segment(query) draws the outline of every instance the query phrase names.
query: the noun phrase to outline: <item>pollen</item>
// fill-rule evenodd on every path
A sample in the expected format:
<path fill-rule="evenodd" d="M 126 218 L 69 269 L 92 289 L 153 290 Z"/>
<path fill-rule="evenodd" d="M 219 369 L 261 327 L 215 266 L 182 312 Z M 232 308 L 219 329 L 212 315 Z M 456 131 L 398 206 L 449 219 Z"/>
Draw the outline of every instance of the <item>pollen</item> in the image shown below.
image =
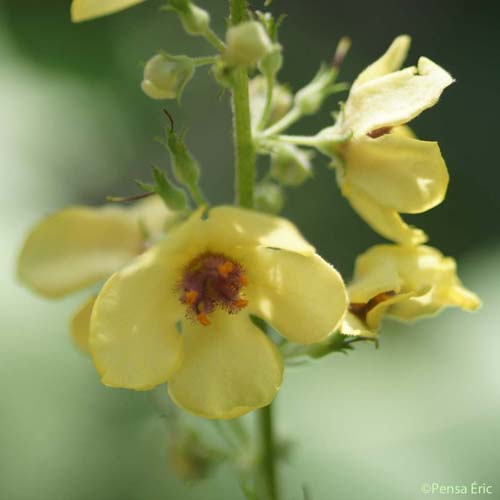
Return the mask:
<path fill-rule="evenodd" d="M 230 261 L 228 260 L 218 265 L 217 268 L 218 273 L 224 278 L 227 278 L 234 269 L 234 264 Z"/>
<path fill-rule="evenodd" d="M 204 326 L 208 326 L 210 323 L 210 321 L 207 315 L 203 313 L 199 313 L 197 316 L 197 320 L 200 321 L 198 322 Z"/>
<path fill-rule="evenodd" d="M 239 298 L 235 303 L 235 304 L 238 309 L 242 309 L 246 307 L 248 304 L 248 300 Z"/>
<path fill-rule="evenodd" d="M 182 271 L 182 275 L 177 283 L 176 288 L 180 302 L 186 306 L 186 316 L 204 326 L 210 325 L 210 314 L 220 308 L 230 314 L 236 314 L 248 305 L 248 300 L 243 297 L 244 287 L 249 283 L 242 265 L 235 260 L 221 253 L 207 252 L 202 253 L 188 263 Z"/>
<path fill-rule="evenodd" d="M 197 291 L 193 290 L 187 290 L 184 295 L 185 302 L 190 305 L 191 305 L 195 304 L 197 299 L 199 295 Z"/>

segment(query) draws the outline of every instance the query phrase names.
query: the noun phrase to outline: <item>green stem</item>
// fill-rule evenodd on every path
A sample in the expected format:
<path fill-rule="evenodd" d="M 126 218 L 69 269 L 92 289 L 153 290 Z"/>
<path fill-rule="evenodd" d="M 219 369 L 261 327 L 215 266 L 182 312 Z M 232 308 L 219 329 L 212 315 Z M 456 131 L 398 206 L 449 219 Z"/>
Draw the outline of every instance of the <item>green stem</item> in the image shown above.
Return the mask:
<path fill-rule="evenodd" d="M 301 118 L 302 114 L 297 107 L 293 107 L 286 115 L 273 125 L 262 133 L 261 136 L 266 138 L 277 134 L 281 132 L 286 129 L 294 123 Z"/>
<path fill-rule="evenodd" d="M 259 411 L 259 428 L 261 436 L 261 451 L 262 455 L 261 466 L 261 473 L 265 490 L 266 498 L 270 500 L 278 500 L 278 494 L 275 457 L 275 443 L 272 416 L 272 405 L 270 404 Z"/>
<path fill-rule="evenodd" d="M 269 119 L 271 111 L 275 77 L 266 77 L 266 100 L 264 109 L 261 118 L 260 122 L 258 125 L 257 130 L 259 131 L 264 129 Z"/>
<path fill-rule="evenodd" d="M 272 139 L 279 141 L 286 142 L 292 144 L 301 145 L 305 146 L 318 147 L 318 140 L 317 136 L 306 136 L 284 135 L 278 135 Z"/>
<path fill-rule="evenodd" d="M 225 45 L 224 43 L 217 35 L 213 30 L 209 29 L 204 35 L 204 38 L 213 46 L 219 51 L 222 52 L 225 50 Z"/>
<path fill-rule="evenodd" d="M 252 208 L 253 204 L 255 176 L 255 150 L 252 136 L 251 127 L 248 80 L 248 74 L 246 68 L 237 68 L 234 72 L 234 84 L 232 90 L 232 100 L 234 127 L 234 135 L 236 167 L 236 196 L 237 202 L 241 207 Z M 231 18 L 231 24 L 236 25 L 246 19 L 247 13 L 247 9 L 246 0 L 230 0 Z"/>
<path fill-rule="evenodd" d="M 198 185 L 192 185 L 188 186 L 187 186 L 190 193 L 197 206 L 208 205 L 207 201 Z"/>
<path fill-rule="evenodd" d="M 217 56 L 205 56 L 203 57 L 198 57 L 192 58 L 193 61 L 196 67 L 198 67 L 206 65 L 210 65 L 215 63 L 217 59 Z"/>

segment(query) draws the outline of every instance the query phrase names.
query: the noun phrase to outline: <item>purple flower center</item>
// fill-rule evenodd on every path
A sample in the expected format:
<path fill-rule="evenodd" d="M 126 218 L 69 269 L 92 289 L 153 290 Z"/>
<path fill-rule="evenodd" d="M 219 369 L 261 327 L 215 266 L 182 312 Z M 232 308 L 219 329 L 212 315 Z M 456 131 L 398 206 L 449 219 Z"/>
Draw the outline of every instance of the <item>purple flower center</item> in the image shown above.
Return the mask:
<path fill-rule="evenodd" d="M 182 273 L 182 278 L 178 284 L 177 289 L 181 302 L 187 306 L 187 315 L 205 326 L 211 324 L 208 315 L 218 308 L 224 309 L 231 314 L 237 313 L 247 305 L 248 301 L 241 296 L 242 289 L 248 284 L 248 279 L 241 265 L 224 254 L 207 252 L 201 254 L 187 264 Z"/>

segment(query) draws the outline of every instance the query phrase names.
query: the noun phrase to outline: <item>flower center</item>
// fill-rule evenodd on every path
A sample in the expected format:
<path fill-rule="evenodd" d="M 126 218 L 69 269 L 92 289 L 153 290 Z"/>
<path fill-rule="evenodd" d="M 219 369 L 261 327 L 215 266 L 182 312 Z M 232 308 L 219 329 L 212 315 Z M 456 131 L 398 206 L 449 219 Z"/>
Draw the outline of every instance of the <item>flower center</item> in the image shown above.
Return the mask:
<path fill-rule="evenodd" d="M 237 262 L 222 254 L 207 251 L 201 254 L 188 263 L 182 274 L 182 278 L 178 284 L 177 289 L 181 302 L 187 306 L 187 314 L 204 326 L 211 324 L 208 315 L 218 308 L 224 309 L 231 314 L 237 313 L 247 305 L 248 301 L 241 296 L 242 290 L 249 282 L 242 266 Z"/>

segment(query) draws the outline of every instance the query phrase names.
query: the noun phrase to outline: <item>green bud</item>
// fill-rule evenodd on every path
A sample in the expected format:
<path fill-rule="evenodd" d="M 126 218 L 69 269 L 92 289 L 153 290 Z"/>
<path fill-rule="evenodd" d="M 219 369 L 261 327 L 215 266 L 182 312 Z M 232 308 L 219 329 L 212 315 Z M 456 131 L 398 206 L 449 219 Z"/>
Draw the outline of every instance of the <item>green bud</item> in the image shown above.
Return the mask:
<path fill-rule="evenodd" d="M 195 71 L 195 67 L 192 59 L 186 56 L 173 56 L 161 53 L 154 56 L 145 64 L 143 79 L 141 87 L 145 94 L 154 99 L 180 99 L 183 91 L 186 85 L 193 76 Z"/>
<path fill-rule="evenodd" d="M 224 55 L 224 59 L 229 66 L 241 66 L 248 67 L 256 65 L 272 48 L 272 43 L 265 29 L 262 24 L 256 21 L 247 21 L 232 27 L 227 30 L 226 37 L 227 47 Z"/>
<path fill-rule="evenodd" d="M 282 49 L 281 44 L 274 44 L 269 52 L 265 54 L 259 62 L 258 67 L 262 74 L 269 78 L 274 78 L 278 72 L 281 68 L 283 62 Z"/>
<path fill-rule="evenodd" d="M 206 478 L 221 461 L 221 457 L 218 452 L 207 447 L 202 441 L 198 434 L 193 432 L 179 435 L 168 451 L 170 465 L 178 477 L 186 481 L 194 481 Z"/>
<path fill-rule="evenodd" d="M 186 32 L 191 35 L 196 36 L 202 36 L 206 35 L 210 27 L 210 16 L 208 12 L 187 0 L 169 0 L 169 7 L 177 13 Z"/>
<path fill-rule="evenodd" d="M 267 213 L 276 214 L 282 211 L 284 204 L 284 197 L 282 188 L 278 185 L 272 182 L 264 182 L 256 186 L 254 197 L 255 207 L 259 210 Z"/>
<path fill-rule="evenodd" d="M 236 84 L 235 73 L 236 68 L 229 66 L 219 57 L 216 62 L 212 67 L 212 71 L 213 75 L 216 80 L 222 87 L 231 88 Z"/>
<path fill-rule="evenodd" d="M 266 78 L 262 74 L 252 79 L 249 84 L 250 106 L 252 113 L 252 126 L 256 126 L 260 121 L 265 108 L 266 96 Z M 283 85 L 275 83 L 273 91 L 271 110 L 268 125 L 272 125 L 282 118 L 290 109 L 292 104 L 293 98 L 289 89 Z"/>
<path fill-rule="evenodd" d="M 271 176 L 285 186 L 298 186 L 304 183 L 312 174 L 312 169 L 311 160 L 312 152 L 303 150 L 293 145 L 287 144 L 280 144 L 275 148 L 271 154 Z"/>
<path fill-rule="evenodd" d="M 168 132 L 167 145 L 170 155 L 172 163 L 172 168 L 175 176 L 178 181 L 190 187 L 197 186 L 200 174 L 200 171 L 198 163 L 194 157 L 190 154 L 185 144 L 183 135 L 177 135 L 174 131 Z"/>
<path fill-rule="evenodd" d="M 332 83 L 336 76 L 336 72 L 333 69 L 322 66 L 311 82 L 296 93 L 294 103 L 295 107 L 300 111 L 302 115 L 308 115 L 317 113 L 323 102 L 326 97 L 332 93 Z"/>

